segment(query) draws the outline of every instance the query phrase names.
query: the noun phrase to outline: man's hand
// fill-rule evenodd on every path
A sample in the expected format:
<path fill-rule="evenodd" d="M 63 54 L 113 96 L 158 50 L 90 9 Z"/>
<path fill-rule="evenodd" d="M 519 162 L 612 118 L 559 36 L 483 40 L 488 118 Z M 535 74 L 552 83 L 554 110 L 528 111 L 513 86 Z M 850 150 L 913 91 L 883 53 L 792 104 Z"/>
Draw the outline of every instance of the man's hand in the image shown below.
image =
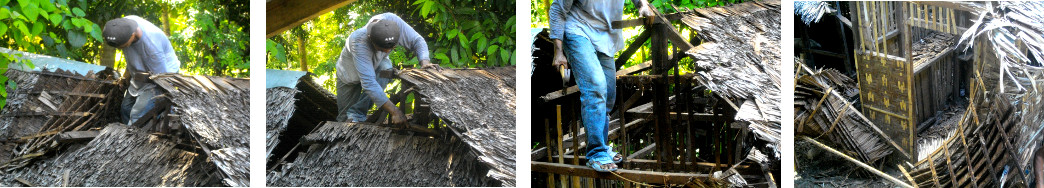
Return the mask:
<path fill-rule="evenodd" d="M 652 7 L 647 0 L 640 0 L 641 4 L 641 8 L 639 10 L 639 15 L 643 17 L 650 17 L 655 16 L 655 12 Z"/>
<path fill-rule="evenodd" d="M 438 71 L 441 71 L 442 69 L 438 64 L 434 64 L 429 61 L 431 60 L 421 60 L 419 64 L 420 64 L 420 68 L 425 69 L 434 69 Z"/>
<path fill-rule="evenodd" d="M 381 105 L 382 109 L 389 112 L 391 116 L 391 124 L 396 125 L 400 125 L 406 122 L 406 118 L 404 114 L 397 108 L 395 106 L 391 101 L 388 101 Z"/>
<path fill-rule="evenodd" d="M 562 42 L 560 39 L 554 39 L 554 45 L 555 49 L 553 61 L 553 66 L 556 70 L 560 67 L 564 67 L 561 69 L 568 69 L 568 61 L 565 56 L 563 51 Z"/>

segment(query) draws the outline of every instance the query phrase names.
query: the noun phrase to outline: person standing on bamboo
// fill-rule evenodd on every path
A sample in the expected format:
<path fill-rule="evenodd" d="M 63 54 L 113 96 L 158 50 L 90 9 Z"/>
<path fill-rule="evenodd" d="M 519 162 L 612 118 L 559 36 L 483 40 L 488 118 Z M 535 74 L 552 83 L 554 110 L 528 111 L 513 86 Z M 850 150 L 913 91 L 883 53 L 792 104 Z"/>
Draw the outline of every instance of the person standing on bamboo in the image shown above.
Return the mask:
<path fill-rule="evenodd" d="M 178 73 L 180 69 L 180 62 L 166 34 L 159 27 L 140 17 L 132 15 L 111 20 L 106 23 L 102 33 L 105 44 L 122 50 L 126 64 L 126 70 L 124 74 L 130 78 L 130 84 L 124 96 L 121 106 L 121 117 L 128 125 L 132 125 L 147 112 L 154 108 L 156 101 L 154 97 L 160 93 L 159 87 L 148 79 L 150 74 Z"/>
<path fill-rule="evenodd" d="M 368 110 L 376 103 L 380 108 L 390 113 L 392 124 L 398 124 L 405 123 L 406 117 L 389 99 L 384 92 L 384 87 L 391 81 L 391 77 L 378 75 L 380 72 L 393 69 L 389 54 L 396 45 L 401 45 L 412 51 L 420 61 L 420 67 L 440 69 L 439 66 L 431 63 L 427 45 L 425 39 L 397 15 L 390 13 L 384 13 L 372 17 L 364 27 L 353 32 L 346 41 L 336 65 L 337 81 L 337 104 L 339 111 L 336 120 L 343 122 L 358 122 L 365 121 Z"/>
<path fill-rule="evenodd" d="M 587 132 L 587 166 L 601 172 L 614 171 L 618 168 L 616 163 L 622 162 L 623 156 L 613 151 L 611 147 L 607 145 L 608 126 L 609 120 L 608 113 L 614 104 L 616 96 L 614 54 L 624 47 L 621 29 L 612 29 L 612 21 L 621 20 L 624 6 L 624 0 L 556 0 L 552 3 L 549 12 L 550 38 L 554 40 L 555 51 L 553 67 L 572 67 L 572 71 L 581 94 L 581 114 L 582 122 Z M 654 16 L 654 11 L 646 0 L 631 0 L 636 6 L 640 6 L 639 11 L 640 16 Z"/>

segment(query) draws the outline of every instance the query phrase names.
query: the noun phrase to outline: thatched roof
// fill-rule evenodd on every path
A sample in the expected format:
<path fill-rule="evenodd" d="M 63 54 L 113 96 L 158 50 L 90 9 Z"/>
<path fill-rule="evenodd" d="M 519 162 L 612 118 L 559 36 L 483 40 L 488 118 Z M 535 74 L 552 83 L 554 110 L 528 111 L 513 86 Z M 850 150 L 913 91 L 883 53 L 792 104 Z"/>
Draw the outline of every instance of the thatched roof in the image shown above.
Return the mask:
<path fill-rule="evenodd" d="M 800 16 L 803 23 L 809 25 L 812 23 L 818 23 L 821 18 L 826 14 L 834 13 L 836 10 L 830 7 L 829 3 L 822 1 L 794 1 L 794 14 Z"/>
<path fill-rule="evenodd" d="M 683 23 L 695 30 L 698 37 L 704 42 L 684 53 L 693 58 L 698 82 L 710 88 L 713 92 L 731 102 L 740 111 L 759 113 L 737 113 L 737 120 L 750 123 L 751 128 L 757 138 L 773 143 L 770 147 L 777 151 L 769 154 L 778 157 L 780 156 L 779 136 L 781 132 L 780 90 L 781 86 L 780 73 L 781 59 L 780 40 L 780 1 L 766 1 L 735 4 L 728 7 L 690 10 L 683 10 Z"/>
<path fill-rule="evenodd" d="M 280 138 L 288 127 L 298 128 L 315 126 L 324 121 L 333 121 L 337 112 L 336 102 L 333 93 L 326 90 L 313 80 L 313 75 L 306 72 L 268 69 L 266 73 L 266 159 L 270 156 L 280 142 Z"/>
<path fill-rule="evenodd" d="M 395 133 L 392 129 L 375 124 L 364 123 L 326 122 L 313 132 L 305 136 L 301 141 L 312 144 L 294 163 L 287 165 L 284 169 L 272 171 L 267 177 L 268 186 L 496 186 L 499 182 L 485 176 L 490 169 L 478 162 L 478 158 L 463 141 L 456 137 L 429 137 Z"/>
<path fill-rule="evenodd" d="M 244 79 L 204 76 L 186 76 L 178 74 L 162 74 L 149 77 L 164 90 L 171 103 L 169 114 L 162 118 L 152 120 L 159 124 L 164 125 L 178 129 L 183 128 L 209 155 L 225 176 L 225 182 L 232 186 L 247 186 L 249 182 L 249 161 L 247 161 L 249 137 L 249 80 Z"/>
<path fill-rule="evenodd" d="M 215 186 L 219 177 L 212 177 L 208 175 L 214 170 L 214 166 L 207 162 L 201 151 L 191 151 L 194 147 L 179 144 L 161 136 L 154 135 L 122 124 L 110 124 L 104 128 L 96 138 L 81 147 L 64 152 L 55 157 L 34 163 L 23 169 L 3 173 L 0 182 L 3 186 L 27 186 L 23 183 L 29 183 L 35 186 Z"/>
<path fill-rule="evenodd" d="M 504 186 L 515 186 L 515 154 L 516 120 L 515 87 L 515 67 L 505 67 L 503 68 L 481 69 L 445 70 L 439 71 L 420 69 L 403 70 L 399 75 L 403 81 L 413 85 L 418 88 L 417 92 L 427 98 L 433 112 L 440 118 L 449 122 L 449 127 L 452 132 L 471 148 L 473 154 L 479 156 L 480 161 L 493 169 L 486 175 L 502 182 Z"/>

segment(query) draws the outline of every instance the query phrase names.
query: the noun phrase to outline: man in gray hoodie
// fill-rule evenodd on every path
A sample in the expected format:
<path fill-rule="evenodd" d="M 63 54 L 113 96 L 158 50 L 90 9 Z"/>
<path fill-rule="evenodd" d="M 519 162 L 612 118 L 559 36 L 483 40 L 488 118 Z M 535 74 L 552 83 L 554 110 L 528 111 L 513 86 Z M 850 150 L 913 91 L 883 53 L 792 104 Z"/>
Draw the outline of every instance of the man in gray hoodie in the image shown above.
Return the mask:
<path fill-rule="evenodd" d="M 121 105 L 121 117 L 128 125 L 132 125 L 146 113 L 154 107 L 156 101 L 154 97 L 160 93 L 159 89 L 156 84 L 147 79 L 150 74 L 179 73 L 180 63 L 166 34 L 154 24 L 137 16 L 132 15 L 121 18 L 114 19 L 107 22 L 103 31 L 104 42 L 108 45 L 122 50 L 126 64 L 126 70 L 124 74 L 130 78 L 130 84 Z"/>
<path fill-rule="evenodd" d="M 338 81 L 337 88 L 337 104 L 339 111 L 336 121 L 358 122 L 365 121 L 368 110 L 375 104 L 391 114 L 391 123 L 396 124 L 405 123 L 406 119 L 403 113 L 390 101 L 384 92 L 384 88 L 391 80 L 390 76 L 382 76 L 377 73 L 393 69 L 389 54 L 396 45 L 400 45 L 413 52 L 419 60 L 421 68 L 438 68 L 438 66 L 431 63 L 427 45 L 424 38 L 399 17 L 391 13 L 384 13 L 371 17 L 366 26 L 351 33 L 347 40 L 336 65 Z"/>

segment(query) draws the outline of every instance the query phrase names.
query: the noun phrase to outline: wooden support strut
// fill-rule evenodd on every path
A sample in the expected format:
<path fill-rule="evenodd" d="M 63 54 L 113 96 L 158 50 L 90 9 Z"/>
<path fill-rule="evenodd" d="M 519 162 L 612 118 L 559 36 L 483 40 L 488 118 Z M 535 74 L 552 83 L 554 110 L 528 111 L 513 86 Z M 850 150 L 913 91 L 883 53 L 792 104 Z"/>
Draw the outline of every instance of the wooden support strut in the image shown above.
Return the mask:
<path fill-rule="evenodd" d="M 599 179 L 617 180 L 626 181 L 620 177 L 637 182 L 643 182 L 653 184 L 659 184 L 682 185 L 688 184 L 694 180 L 704 181 L 713 179 L 711 175 L 707 174 L 680 173 L 658 172 L 621 169 L 613 172 L 620 175 L 617 176 L 612 173 L 606 173 L 598 172 L 591 168 L 584 166 L 562 164 L 543 162 L 534 162 L 530 165 L 533 172 L 537 172 L 594 178 Z"/>

